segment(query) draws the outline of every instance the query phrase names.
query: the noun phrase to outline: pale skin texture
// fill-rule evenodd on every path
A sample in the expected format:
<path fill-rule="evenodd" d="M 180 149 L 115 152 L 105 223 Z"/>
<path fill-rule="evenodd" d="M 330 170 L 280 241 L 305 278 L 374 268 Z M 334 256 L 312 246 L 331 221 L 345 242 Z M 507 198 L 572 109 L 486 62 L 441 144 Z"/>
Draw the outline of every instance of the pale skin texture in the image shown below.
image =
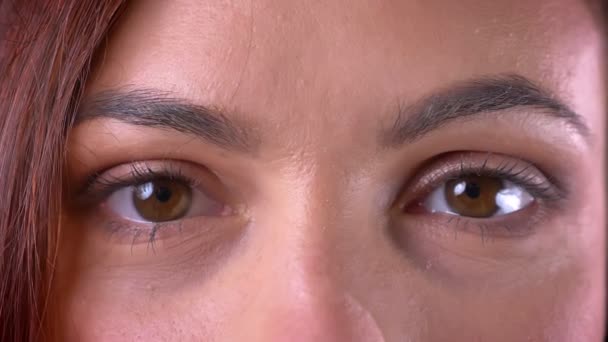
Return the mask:
<path fill-rule="evenodd" d="M 62 303 L 62 327 L 65 338 L 80 341 L 152 340 L 259 341 L 599 341 L 603 323 L 604 217 L 602 156 L 604 140 L 604 75 L 600 28 L 584 1 L 374 1 L 370 0 L 276 1 L 132 1 L 99 56 L 86 90 L 89 97 L 107 89 L 156 88 L 196 104 L 222 108 L 226 116 L 249 126 L 260 144 L 252 154 L 225 150 L 188 134 L 102 118 L 81 123 L 70 134 L 68 157 L 70 188 L 77 189 L 91 175 L 140 161 L 179 164 L 190 177 L 200 178 L 205 190 L 216 191 L 233 212 L 220 218 L 189 217 L 180 229 L 161 230 L 152 249 L 146 238 L 141 241 L 122 233 L 111 234 L 110 220 L 97 204 L 79 211 L 66 208 L 56 279 Z M 414 200 L 417 180 L 429 173 L 428 161 L 456 151 L 500 154 L 511 160 L 524 160 L 573 189 L 558 209 L 543 208 L 542 202 L 511 225 L 529 225 L 525 237 L 499 236 L 483 239 L 478 228 L 457 232 L 457 224 L 438 214 L 403 214 L 398 203 Z M 458 82 L 500 74 L 520 74 L 547 90 L 584 118 L 591 136 L 584 138 L 561 122 L 515 108 L 493 115 L 453 121 L 414 141 L 392 149 L 379 148 L 378 132 L 393 122 L 396 109 Z"/>

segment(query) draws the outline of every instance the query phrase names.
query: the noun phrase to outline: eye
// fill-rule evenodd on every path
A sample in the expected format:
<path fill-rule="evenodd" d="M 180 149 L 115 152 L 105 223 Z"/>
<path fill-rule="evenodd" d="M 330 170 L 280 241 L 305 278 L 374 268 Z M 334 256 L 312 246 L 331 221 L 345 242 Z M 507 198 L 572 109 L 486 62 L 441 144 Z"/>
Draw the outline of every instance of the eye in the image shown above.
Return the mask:
<path fill-rule="evenodd" d="M 420 202 L 425 211 L 432 213 L 443 213 L 475 218 L 486 218 L 509 214 L 523 209 L 530 205 L 534 202 L 534 197 L 520 186 L 499 177 L 481 176 L 464 176 L 446 181 L 430 193 L 426 198 Z"/>
<path fill-rule="evenodd" d="M 201 216 L 221 216 L 225 206 L 184 182 L 176 179 L 156 179 L 132 186 L 125 186 L 113 192 L 106 200 L 105 207 L 120 217 L 133 221 L 144 222 L 160 222 L 175 221 L 186 217 Z"/>

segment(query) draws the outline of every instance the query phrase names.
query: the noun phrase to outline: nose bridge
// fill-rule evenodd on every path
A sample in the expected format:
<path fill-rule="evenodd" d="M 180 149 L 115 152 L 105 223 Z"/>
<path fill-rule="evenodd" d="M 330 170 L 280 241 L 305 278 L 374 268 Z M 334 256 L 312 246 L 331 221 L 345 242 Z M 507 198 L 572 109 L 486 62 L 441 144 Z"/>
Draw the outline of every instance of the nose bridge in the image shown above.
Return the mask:
<path fill-rule="evenodd" d="M 297 183 L 288 185 L 289 200 L 274 202 L 273 208 L 282 208 L 257 223 L 264 232 L 264 239 L 258 242 L 262 247 L 256 263 L 265 263 L 263 274 L 259 275 L 252 301 L 242 322 L 247 328 L 241 331 L 248 331 L 248 340 L 269 341 L 382 341 L 382 336 L 373 318 L 348 291 L 346 280 L 341 278 L 339 260 L 344 260 L 335 254 L 335 226 L 342 223 L 336 212 L 342 206 L 337 195 L 336 183 L 329 182 L 314 170 L 305 177 L 300 177 Z"/>
<path fill-rule="evenodd" d="M 265 256 L 271 260 L 277 275 L 289 275 L 280 280 L 294 298 L 299 298 L 303 301 L 313 301 L 317 298 L 330 295 L 341 289 L 338 259 L 335 248 L 336 238 L 336 226 L 342 224 L 336 213 L 344 204 L 339 199 L 339 185 L 333 181 L 333 175 L 313 165 L 327 165 L 326 163 L 310 163 L 308 168 L 302 168 L 294 177 L 297 181 L 289 181 L 277 192 L 283 195 L 272 206 L 280 209 L 278 215 L 269 216 L 265 225 L 265 235 L 269 237 L 264 245 Z"/>
<path fill-rule="evenodd" d="M 338 224 L 334 218 L 332 212 L 338 204 L 333 196 L 336 192 L 331 190 L 333 184 L 320 191 L 320 183 L 324 182 L 320 172 L 311 168 L 299 172 L 297 181 L 288 181 L 276 192 L 282 195 L 270 204 L 276 210 L 273 215 L 267 215 L 263 227 L 265 237 L 262 249 L 264 258 L 271 266 L 272 274 L 267 274 L 267 288 L 277 288 L 272 290 L 275 295 L 285 294 L 295 306 L 316 306 L 315 300 L 332 295 L 333 291 L 340 291 L 339 267 L 336 263 L 337 257 L 334 253 L 332 225 Z"/>
<path fill-rule="evenodd" d="M 256 284 L 255 293 L 248 309 L 248 313 L 242 318 L 246 328 L 239 330 L 248 336 L 247 340 L 254 341 L 384 341 L 380 330 L 371 313 L 364 308 L 357 299 L 350 295 L 347 288 L 337 274 L 335 267 L 331 267 L 332 259 L 325 253 L 301 253 L 297 252 L 292 255 L 285 255 L 287 248 L 281 248 L 270 255 L 266 255 L 263 259 L 272 258 L 272 266 L 262 277 L 260 283 Z"/>

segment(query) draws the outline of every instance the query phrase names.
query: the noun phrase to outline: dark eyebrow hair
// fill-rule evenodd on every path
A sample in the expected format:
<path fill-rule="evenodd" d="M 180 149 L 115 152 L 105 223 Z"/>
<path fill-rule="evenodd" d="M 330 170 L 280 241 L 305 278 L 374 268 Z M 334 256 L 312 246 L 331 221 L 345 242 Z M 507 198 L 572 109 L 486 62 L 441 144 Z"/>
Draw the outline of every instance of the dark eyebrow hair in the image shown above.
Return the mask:
<path fill-rule="evenodd" d="M 117 90 L 106 90 L 85 99 L 78 112 L 76 120 L 76 124 L 97 118 L 107 118 L 116 119 L 129 124 L 166 129 L 170 129 L 193 135 L 221 148 L 232 151 L 252 153 L 257 147 L 259 140 L 252 131 L 245 123 L 227 117 L 222 109 L 195 104 L 183 99 L 174 97 L 169 93 L 154 89 L 119 89 Z"/>
<path fill-rule="evenodd" d="M 392 148 L 416 141 L 428 133 L 454 120 L 490 113 L 501 115 L 500 111 L 518 107 L 531 107 L 537 109 L 533 113 L 565 122 L 583 137 L 589 137 L 590 131 L 583 118 L 559 101 L 524 77 L 519 75 L 500 75 L 461 82 L 437 92 L 406 107 L 400 107 L 392 126 L 382 132 L 380 139 L 381 147 Z M 97 118 L 107 118 L 116 119 L 129 124 L 173 130 L 196 136 L 223 149 L 251 154 L 259 147 L 260 139 L 245 122 L 227 117 L 222 109 L 197 104 L 175 97 L 171 93 L 155 89 L 117 89 L 103 91 L 84 100 L 76 119 L 76 124 Z"/>
<path fill-rule="evenodd" d="M 501 116 L 500 111 L 520 107 L 530 107 L 537 110 L 536 114 L 564 121 L 582 136 L 589 137 L 589 128 L 582 117 L 571 110 L 565 105 L 523 76 L 511 74 L 487 77 L 461 82 L 429 96 L 409 106 L 401 107 L 391 127 L 383 133 L 380 139 L 382 146 L 392 148 L 418 140 L 431 131 L 436 129 L 453 120 L 483 114 L 494 113 Z"/>

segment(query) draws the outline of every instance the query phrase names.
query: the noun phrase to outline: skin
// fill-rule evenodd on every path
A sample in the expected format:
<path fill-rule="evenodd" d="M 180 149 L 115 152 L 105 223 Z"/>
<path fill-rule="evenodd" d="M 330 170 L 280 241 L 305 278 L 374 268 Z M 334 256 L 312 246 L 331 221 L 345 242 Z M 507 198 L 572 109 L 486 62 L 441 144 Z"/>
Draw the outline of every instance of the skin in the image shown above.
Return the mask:
<path fill-rule="evenodd" d="M 99 118 L 78 123 L 69 136 L 67 189 L 75 194 L 92 174 L 107 172 L 124 175 L 121 166 L 140 161 L 178 165 L 234 210 L 228 215 L 217 218 L 191 217 L 180 228 L 161 229 L 155 243 L 107 228 L 111 220 L 102 200 L 74 210 L 76 194 L 67 201 L 56 277 L 64 339 L 82 341 L 151 340 L 261 341 L 599 341 L 603 324 L 604 217 L 603 172 L 605 94 L 601 30 L 584 1 L 413 1 L 329 0 L 313 2 L 257 1 L 132 1 L 100 52 L 86 91 L 89 98 L 109 89 L 156 88 L 196 104 L 221 108 L 227 117 L 248 127 L 257 144 L 251 153 L 220 148 L 204 140 L 172 130 L 132 125 L 115 119 Z M 423 177 L 450 163 L 445 153 L 475 151 L 475 161 L 492 152 L 493 168 L 503 160 L 526 160 L 543 174 L 573 189 L 555 207 L 538 202 L 534 210 L 521 211 L 511 224 L 528 232 L 520 236 L 505 236 L 477 228 L 462 229 L 464 220 L 447 220 L 445 215 L 402 212 L 400 205 L 425 196 Z M 561 121 L 543 118 L 533 109 L 511 109 L 492 115 L 452 121 L 413 141 L 388 149 L 379 148 L 378 132 L 393 123 L 395 110 L 459 82 L 500 74 L 520 74 L 548 91 L 582 117 L 591 134 L 584 138 Z"/>

